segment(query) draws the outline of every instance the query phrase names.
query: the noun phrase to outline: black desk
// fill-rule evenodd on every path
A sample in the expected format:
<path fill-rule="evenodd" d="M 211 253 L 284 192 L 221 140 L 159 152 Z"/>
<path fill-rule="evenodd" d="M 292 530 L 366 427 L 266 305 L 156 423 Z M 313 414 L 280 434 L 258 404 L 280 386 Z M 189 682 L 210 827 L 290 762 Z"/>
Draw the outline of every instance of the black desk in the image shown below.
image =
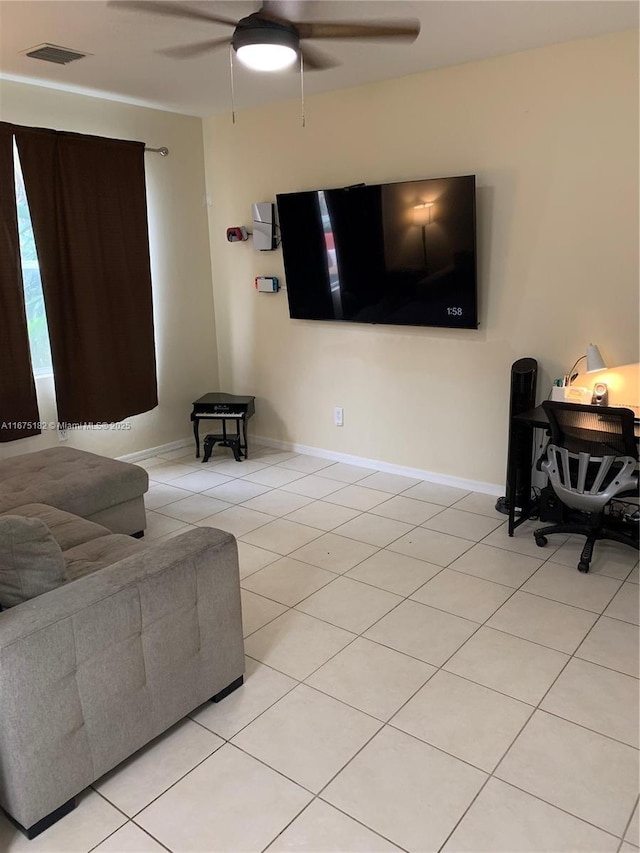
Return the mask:
<path fill-rule="evenodd" d="M 241 396 L 215 392 L 211 392 L 194 401 L 191 417 L 196 445 L 196 458 L 200 457 L 199 423 L 201 419 L 221 422 L 222 428 L 222 434 L 207 434 L 204 443 L 204 453 L 203 462 L 208 461 L 215 443 L 231 448 L 237 461 L 248 457 L 248 447 L 246 427 L 248 419 L 255 413 L 255 396 Z M 226 421 L 232 421 L 235 425 L 235 433 L 227 432 Z"/>
<path fill-rule="evenodd" d="M 509 505 L 508 524 L 508 535 L 513 537 L 514 529 L 530 518 L 531 509 L 535 502 L 531 498 L 531 471 L 523 476 L 522 481 L 518 484 L 522 493 L 522 505 L 520 515 L 516 519 L 516 475 L 514 466 L 508 477 L 508 492 L 514 496 Z M 521 430 L 531 432 L 535 429 L 544 429 L 549 431 L 549 422 L 546 414 L 542 406 L 537 407 L 521 414 L 513 416 L 512 423 L 513 430 Z M 640 441 L 640 423 L 636 420 L 634 428 L 636 439 Z M 533 458 L 531 468 L 536 463 Z"/>

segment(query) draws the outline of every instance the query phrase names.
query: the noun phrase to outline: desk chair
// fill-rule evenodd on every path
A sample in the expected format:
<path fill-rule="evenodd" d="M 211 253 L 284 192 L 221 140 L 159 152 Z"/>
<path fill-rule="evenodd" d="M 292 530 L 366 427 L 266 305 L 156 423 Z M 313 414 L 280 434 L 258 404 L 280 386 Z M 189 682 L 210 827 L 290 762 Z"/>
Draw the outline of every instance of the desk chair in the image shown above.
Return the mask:
<path fill-rule="evenodd" d="M 638 453 L 634 431 L 634 413 L 630 409 L 576 404 L 563 402 L 546 401 L 542 404 L 549 421 L 551 436 L 541 468 L 548 476 L 554 491 L 561 502 L 570 509 L 569 521 L 537 529 L 534 533 L 536 544 L 541 547 L 547 544 L 547 535 L 555 533 L 583 534 L 587 537 L 578 565 L 580 572 L 589 572 L 595 542 L 600 539 L 610 539 L 638 548 L 638 524 L 622 522 L 611 513 L 611 499 L 638 495 Z"/>

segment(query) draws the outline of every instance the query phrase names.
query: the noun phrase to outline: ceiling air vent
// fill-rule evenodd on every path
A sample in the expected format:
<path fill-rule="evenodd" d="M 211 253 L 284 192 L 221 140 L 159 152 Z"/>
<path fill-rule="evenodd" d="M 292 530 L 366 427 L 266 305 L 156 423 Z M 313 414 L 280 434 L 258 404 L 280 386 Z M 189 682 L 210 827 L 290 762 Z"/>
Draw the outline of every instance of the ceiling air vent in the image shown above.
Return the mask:
<path fill-rule="evenodd" d="M 28 57 L 58 64 L 65 65 L 76 60 L 86 57 L 88 54 L 50 44 L 42 44 L 25 52 Z"/>

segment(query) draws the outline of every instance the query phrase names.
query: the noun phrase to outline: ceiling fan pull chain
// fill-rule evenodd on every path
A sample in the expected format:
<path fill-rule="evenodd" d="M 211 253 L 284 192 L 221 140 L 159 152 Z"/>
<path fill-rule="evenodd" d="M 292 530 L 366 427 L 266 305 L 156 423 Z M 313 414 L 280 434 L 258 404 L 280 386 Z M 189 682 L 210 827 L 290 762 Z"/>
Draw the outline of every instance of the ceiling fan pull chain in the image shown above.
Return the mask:
<path fill-rule="evenodd" d="M 300 70 L 301 92 L 301 122 L 303 129 L 305 126 L 305 115 L 304 92 L 304 63 L 302 51 L 300 51 Z"/>
<path fill-rule="evenodd" d="M 231 94 L 232 120 L 232 124 L 235 124 L 235 108 L 234 85 L 233 62 L 233 47 L 231 43 L 229 46 L 230 78 Z"/>

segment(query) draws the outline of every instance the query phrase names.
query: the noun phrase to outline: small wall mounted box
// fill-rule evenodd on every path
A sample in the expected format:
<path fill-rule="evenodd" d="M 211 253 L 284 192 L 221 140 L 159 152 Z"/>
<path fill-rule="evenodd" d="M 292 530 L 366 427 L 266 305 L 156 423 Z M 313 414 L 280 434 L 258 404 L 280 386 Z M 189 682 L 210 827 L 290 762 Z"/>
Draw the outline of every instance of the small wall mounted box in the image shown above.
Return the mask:
<path fill-rule="evenodd" d="M 255 288 L 260 292 L 278 292 L 280 289 L 278 278 L 273 276 L 259 276 L 255 278 Z"/>

